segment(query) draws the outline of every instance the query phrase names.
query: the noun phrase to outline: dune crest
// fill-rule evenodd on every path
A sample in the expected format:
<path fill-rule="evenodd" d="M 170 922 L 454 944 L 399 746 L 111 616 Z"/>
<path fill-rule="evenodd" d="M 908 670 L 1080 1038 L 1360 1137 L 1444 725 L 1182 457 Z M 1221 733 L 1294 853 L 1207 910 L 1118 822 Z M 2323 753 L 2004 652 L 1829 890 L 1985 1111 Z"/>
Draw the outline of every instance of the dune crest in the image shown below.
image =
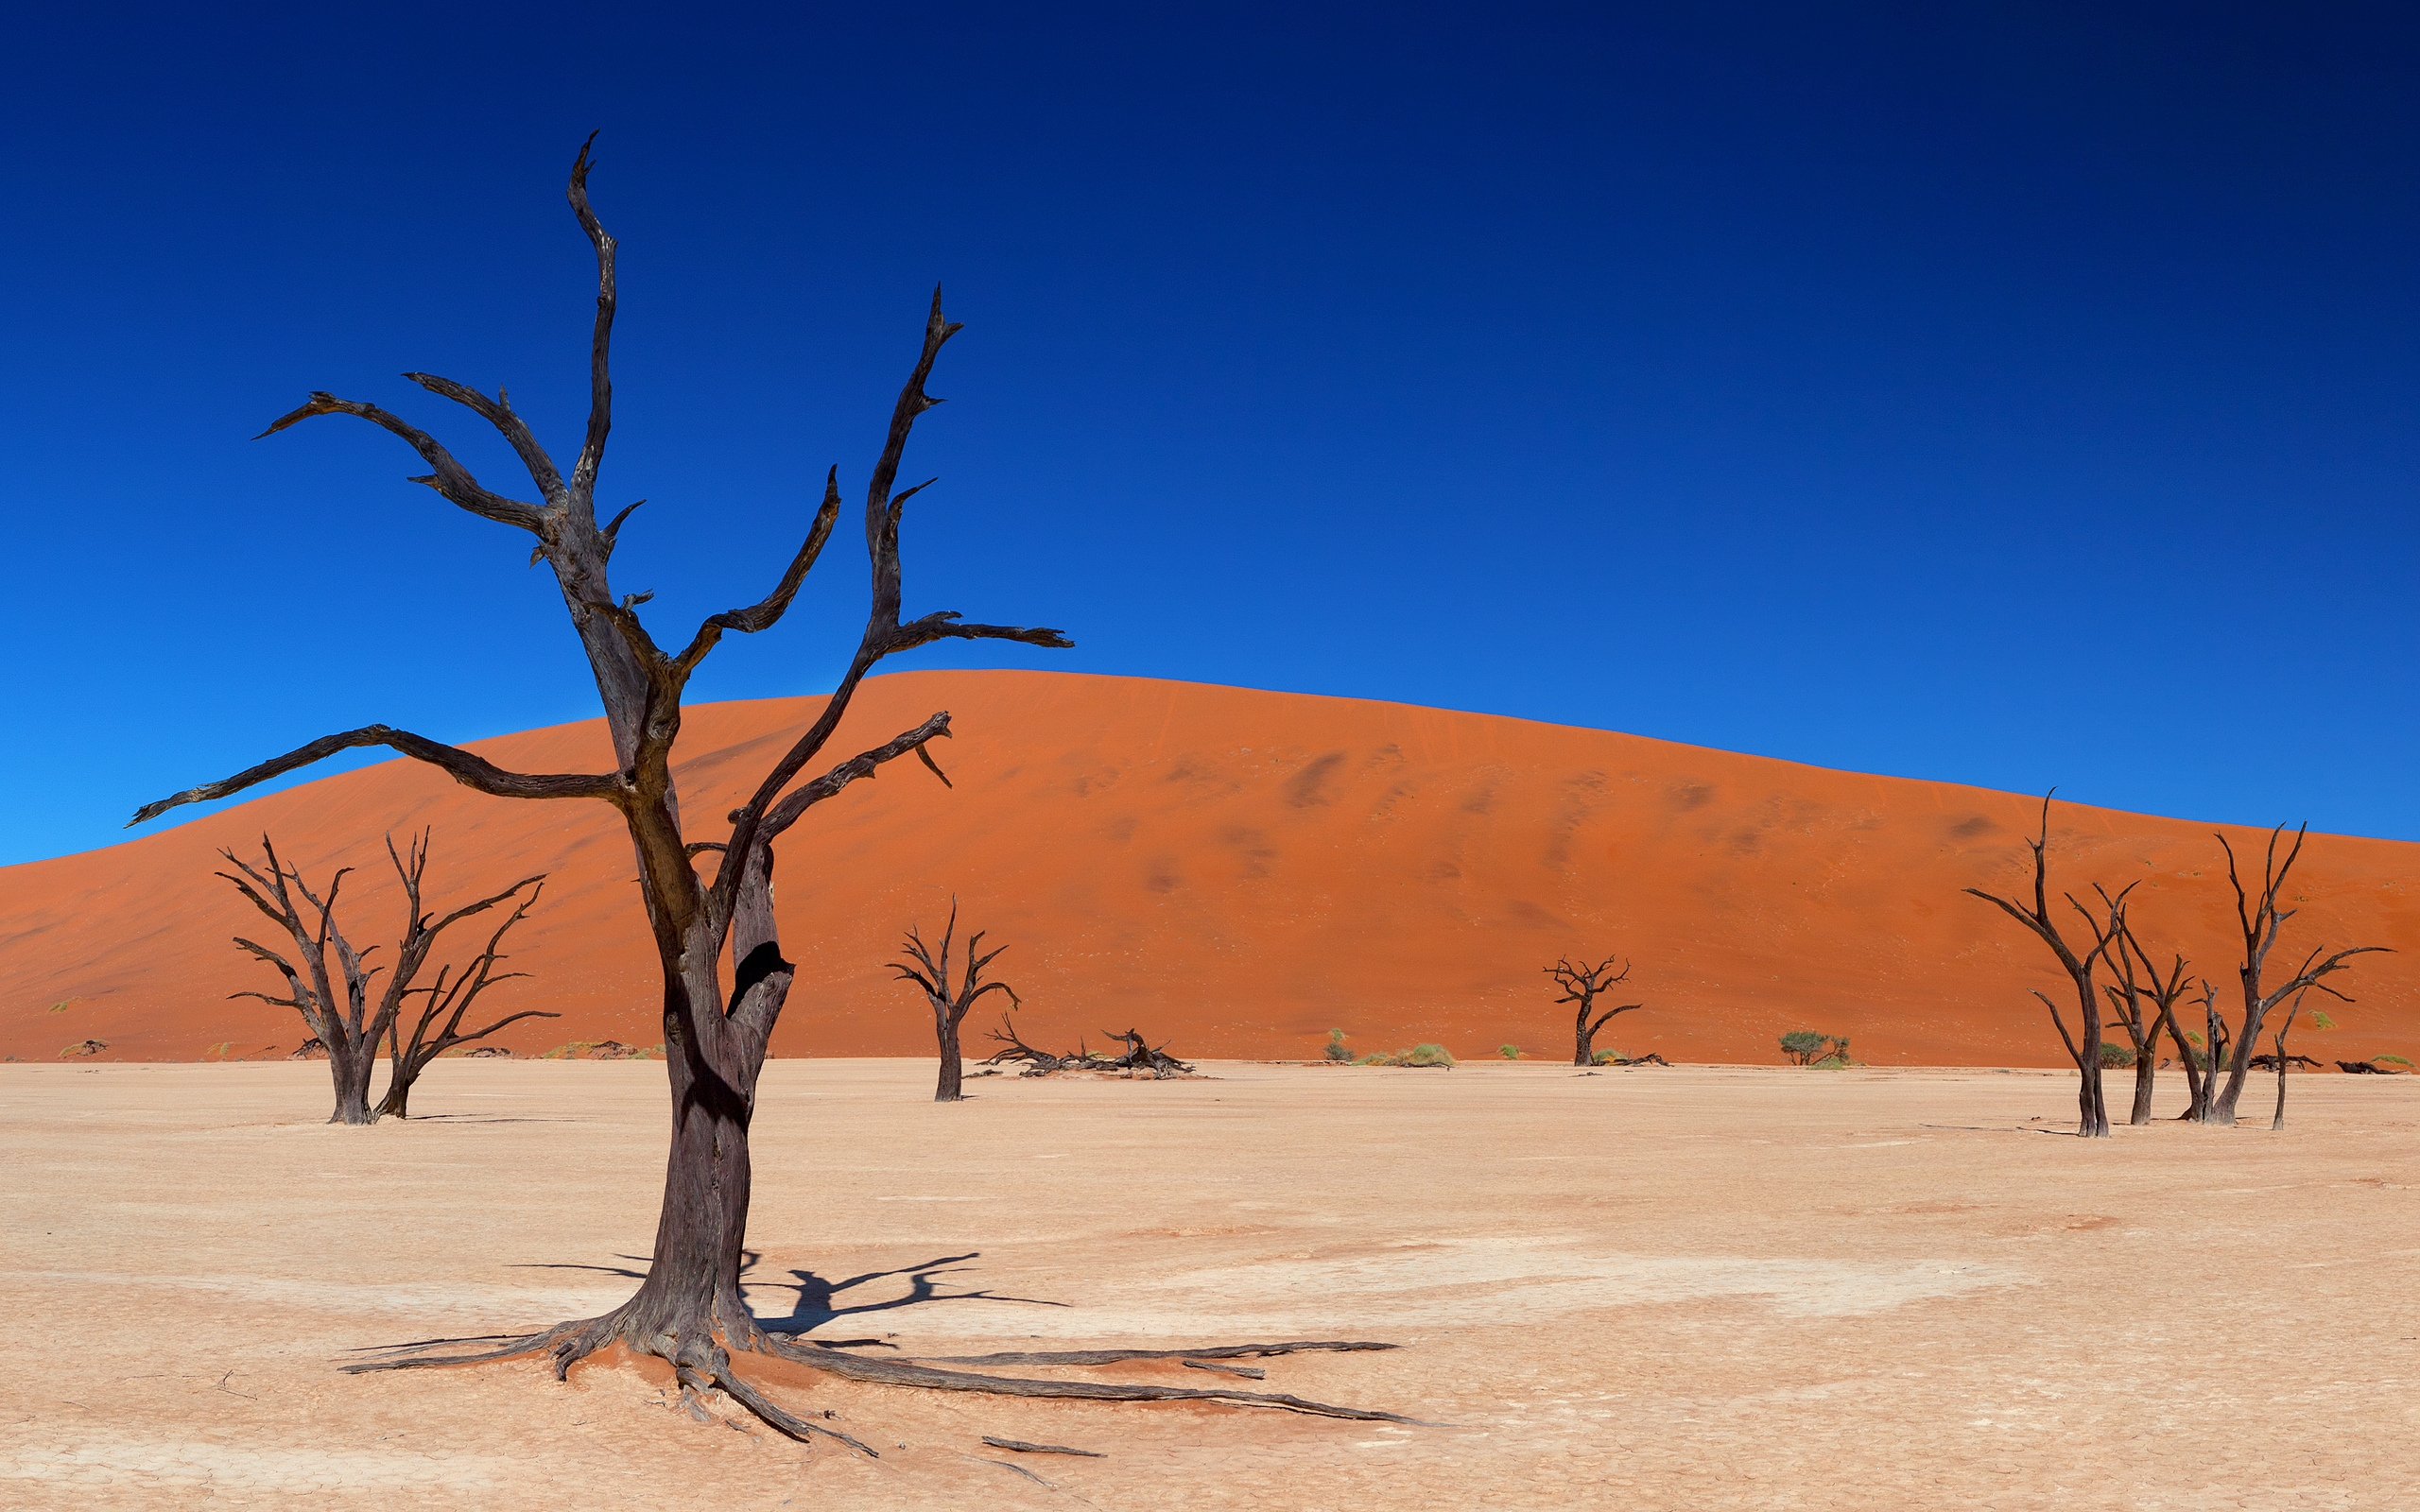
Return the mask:
<path fill-rule="evenodd" d="M 1846 773 L 1605 731 L 1392 704 L 1126 678 L 1020 671 L 899 673 L 868 681 L 831 751 L 836 760 L 948 708 L 958 735 L 940 751 L 956 789 L 902 764 L 821 807 L 778 848 L 777 905 L 801 973 L 771 1051 L 777 1056 L 930 1055 L 929 1015 L 883 968 L 908 922 L 938 923 L 955 894 L 966 923 L 1012 947 L 994 970 L 1023 995 L 1026 1039 L 1053 1046 L 1134 1025 L 1188 1057 L 1313 1057 L 1336 1026 L 1362 1052 L 1436 1040 L 1466 1058 L 1511 1041 L 1541 1058 L 1568 1057 L 1570 1025 L 1540 970 L 1564 954 L 1624 953 L 1645 1010 L 1615 1021 L 1599 1046 L 1687 1060 L 1777 1061 L 1776 1036 L 1799 1026 L 1851 1036 L 1856 1057 L 1877 1064 L 2055 1065 L 2062 1055 L 2030 988 L 2059 985 L 2037 946 L 1961 887 L 2017 885 L 2038 799 L 1942 783 Z M 343 864 L 355 941 L 391 937 L 402 904 L 379 835 L 435 826 L 430 901 L 442 906 L 534 870 L 551 873 L 544 904 L 516 932 L 512 965 L 536 978 L 495 989 L 496 1005 L 562 1012 L 499 1037 L 521 1055 L 573 1041 L 660 1042 L 660 988 L 620 820 L 601 803 L 505 801 L 466 791 L 428 767 L 401 759 L 293 788 L 106 850 L 0 869 L 0 1055 L 162 1060 L 285 1057 L 305 1037 L 293 1013 L 226 994 L 271 985 L 228 940 L 255 920 L 214 872 L 220 846 L 249 847 L 264 830 L 314 876 Z M 2297 872 L 2300 909 L 2278 954 L 2325 942 L 2395 947 L 2342 979 L 2360 1003 L 2328 1005 L 2341 1028 L 2298 1039 L 2313 1056 L 2420 1055 L 2420 845 L 2315 835 Z M 2232 899 L 2208 825 L 2060 804 L 2052 813 L 2055 884 L 2140 883 L 2135 915 L 2152 949 L 2182 948 L 2232 989 Z M 688 815 L 719 816 L 822 700 L 793 697 L 691 708 L 677 768 Z M 491 760 L 522 770 L 596 770 L 611 762 L 600 720 L 476 742 Z M 967 1023 L 969 1054 L 987 1054 L 988 1018 Z"/>

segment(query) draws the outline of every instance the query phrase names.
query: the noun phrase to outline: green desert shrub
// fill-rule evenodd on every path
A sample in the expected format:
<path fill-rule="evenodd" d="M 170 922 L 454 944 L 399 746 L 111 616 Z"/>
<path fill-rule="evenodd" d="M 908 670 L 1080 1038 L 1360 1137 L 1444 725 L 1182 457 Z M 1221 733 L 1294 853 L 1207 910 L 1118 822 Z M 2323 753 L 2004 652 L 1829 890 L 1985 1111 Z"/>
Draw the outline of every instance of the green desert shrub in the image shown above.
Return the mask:
<path fill-rule="evenodd" d="M 2392 1063 L 2401 1065 L 2407 1068 L 2411 1068 L 2414 1064 L 2411 1060 L 2399 1055 L 2388 1054 L 2382 1054 L 2370 1057 L 2375 1061 Z"/>
<path fill-rule="evenodd" d="M 1340 1027 L 1329 1030 L 1327 1042 L 1323 1049 L 1324 1059 L 1335 1062 L 1350 1062 L 1354 1060 L 1354 1056 L 1344 1043 L 1347 1035 Z"/>
<path fill-rule="evenodd" d="M 1623 1061 L 1628 1058 L 1619 1049 L 1598 1049 L 1593 1052 L 1593 1063 L 1599 1065 Z"/>
<path fill-rule="evenodd" d="M 1802 1067 L 1834 1069 L 1849 1064 L 1846 1057 L 1849 1042 L 1847 1037 L 1836 1037 L 1803 1029 L 1783 1034 L 1779 1040 L 1780 1048 L 1793 1063 Z"/>
<path fill-rule="evenodd" d="M 2132 1069 L 2135 1064 L 2137 1059 L 2135 1050 L 2125 1044 L 2103 1040 L 2100 1048 L 2100 1060 L 2102 1067 L 2108 1069 Z"/>
<path fill-rule="evenodd" d="M 1359 1057 L 1352 1063 L 1358 1065 L 1450 1068 L 1456 1064 L 1455 1059 L 1443 1046 L 1432 1043 L 1422 1043 L 1402 1052 L 1373 1054 Z"/>
<path fill-rule="evenodd" d="M 1522 1052 L 1516 1044 L 1507 1043 L 1499 1046 L 1499 1056 L 1509 1060 L 1516 1060 L 1522 1057 Z"/>

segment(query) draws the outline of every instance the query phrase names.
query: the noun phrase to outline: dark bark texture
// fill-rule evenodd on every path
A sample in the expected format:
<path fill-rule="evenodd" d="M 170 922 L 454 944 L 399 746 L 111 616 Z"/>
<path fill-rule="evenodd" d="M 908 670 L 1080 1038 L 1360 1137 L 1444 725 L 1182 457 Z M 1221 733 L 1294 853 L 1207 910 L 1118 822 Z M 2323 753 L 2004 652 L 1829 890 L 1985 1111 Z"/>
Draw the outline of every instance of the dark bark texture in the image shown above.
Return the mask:
<path fill-rule="evenodd" d="M 1627 979 L 1633 963 L 1621 960 L 1618 971 L 1615 970 L 1618 957 L 1610 956 L 1597 964 L 1560 959 L 1555 965 L 1542 969 L 1560 990 L 1556 1002 L 1576 1005 L 1574 1065 L 1584 1067 L 1595 1065 L 1594 1038 L 1606 1022 L 1617 1015 L 1644 1007 L 1640 1003 L 1624 1004 L 1596 1015 L 1594 1005 L 1598 997 Z"/>
<path fill-rule="evenodd" d="M 635 851 L 639 890 L 661 966 L 663 1031 L 670 1092 L 669 1151 L 651 1266 L 634 1297 L 612 1313 L 507 1340 L 434 1340 L 355 1368 L 389 1368 L 546 1352 L 560 1375 L 584 1355 L 614 1343 L 666 1360 L 692 1399 L 718 1388 L 790 1437 L 841 1436 L 780 1409 L 732 1370 L 732 1350 L 761 1350 L 857 1379 L 941 1388 L 1122 1400 L 1260 1400 L 1342 1416 L 1366 1415 L 1245 1392 L 982 1377 L 774 1340 L 755 1326 L 738 1280 L 752 1177 L 749 1142 L 758 1074 L 793 979 L 771 906 L 776 841 L 812 808 L 911 753 L 939 776 L 928 747 L 951 732 L 946 711 L 808 776 L 822 762 L 861 682 L 885 658 L 944 639 L 1006 640 L 1046 648 L 1072 644 L 1056 628 L 966 623 L 953 610 L 902 618 L 901 527 L 907 502 L 930 483 L 895 487 L 914 422 L 939 402 L 925 387 L 943 345 L 957 334 L 936 289 L 916 356 L 866 482 L 862 517 L 871 605 L 861 639 L 821 712 L 769 767 L 715 841 L 687 839 L 671 769 L 688 679 L 727 632 L 758 633 L 777 625 L 834 533 L 843 504 L 835 466 L 794 553 L 762 599 L 706 618 L 677 650 L 659 644 L 637 613 L 648 593 L 614 594 L 608 569 L 616 536 L 636 504 L 600 524 L 595 500 L 613 414 L 608 352 L 617 305 L 616 244 L 590 207 L 591 137 L 570 170 L 567 199 L 595 253 L 597 273 L 587 424 L 567 475 L 499 391 L 493 397 L 436 374 L 406 373 L 422 389 L 466 407 L 498 433 L 527 472 L 537 498 L 519 500 L 488 488 L 429 433 L 375 405 L 318 391 L 263 434 L 328 414 L 358 417 L 405 441 L 429 469 L 415 479 L 462 509 L 529 534 L 531 563 L 546 562 L 589 662 L 614 749 L 614 770 L 583 776 L 505 772 L 474 754 L 380 725 L 326 737 L 236 775 L 143 807 L 136 822 L 184 802 L 225 796 L 351 746 L 381 745 L 437 766 L 473 789 L 508 798 L 602 799 L 622 815 Z M 467 1354 L 428 1353 L 453 1344 L 482 1344 Z"/>

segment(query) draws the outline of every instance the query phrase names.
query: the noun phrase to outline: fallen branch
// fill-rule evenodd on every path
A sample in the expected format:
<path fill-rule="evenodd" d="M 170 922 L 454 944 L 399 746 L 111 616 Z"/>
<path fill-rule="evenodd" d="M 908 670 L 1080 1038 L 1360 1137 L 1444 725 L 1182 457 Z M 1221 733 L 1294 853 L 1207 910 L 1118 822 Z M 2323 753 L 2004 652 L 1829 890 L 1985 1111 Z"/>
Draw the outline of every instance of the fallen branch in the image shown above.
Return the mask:
<path fill-rule="evenodd" d="M 1060 1454 L 1085 1457 L 1108 1457 L 1105 1453 L 1064 1446 L 1039 1444 L 1003 1438 L 986 1435 L 981 1436 L 981 1442 L 989 1446 L 1021 1452 Z"/>

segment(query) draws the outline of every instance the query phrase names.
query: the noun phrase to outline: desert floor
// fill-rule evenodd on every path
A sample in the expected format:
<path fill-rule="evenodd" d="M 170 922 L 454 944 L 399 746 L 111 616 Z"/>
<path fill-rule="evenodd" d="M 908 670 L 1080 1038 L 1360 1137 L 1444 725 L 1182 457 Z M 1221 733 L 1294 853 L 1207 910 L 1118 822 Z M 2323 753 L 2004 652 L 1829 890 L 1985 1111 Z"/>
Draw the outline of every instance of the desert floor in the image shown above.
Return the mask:
<path fill-rule="evenodd" d="M 2258 1082 L 2238 1131 L 2154 1124 L 2098 1143 L 2070 1138 L 2072 1082 L 2042 1073 L 1681 1069 L 1599 1073 L 1503 1061 L 1445 1072 L 1208 1063 L 1215 1079 L 1165 1083 L 977 1080 L 965 1105 L 931 1105 L 929 1061 L 785 1060 L 769 1066 L 756 1128 L 754 1307 L 822 1338 L 880 1338 L 905 1354 L 1312 1338 L 1391 1340 L 1397 1351 L 1268 1358 L 1266 1388 L 1426 1418 L 1411 1428 L 1205 1404 L 1074 1404 L 776 1380 L 770 1389 L 877 1446 L 879 1460 L 669 1411 L 660 1382 L 620 1363 L 555 1382 L 534 1363 L 348 1378 L 333 1366 L 357 1346 L 543 1324 L 615 1303 L 650 1244 L 666 1116 L 661 1064 L 446 1062 L 415 1093 L 424 1116 L 364 1130 L 326 1126 L 324 1065 L 0 1066 L 7 1330 L 14 1367 L 0 1379 L 0 1502 L 11 1506 L 460 1506 L 1000 1507 L 2381 1507 L 2420 1505 L 2410 1446 L 2419 1426 L 2420 1078 L 2297 1077 L 2286 1133 L 2267 1131 L 2272 1085 Z M 1092 1448 L 1106 1459 L 1017 1455 L 982 1446 L 982 1434 Z M 1201 1385 L 1222 1378 L 1158 1363 L 1094 1373 Z"/>

